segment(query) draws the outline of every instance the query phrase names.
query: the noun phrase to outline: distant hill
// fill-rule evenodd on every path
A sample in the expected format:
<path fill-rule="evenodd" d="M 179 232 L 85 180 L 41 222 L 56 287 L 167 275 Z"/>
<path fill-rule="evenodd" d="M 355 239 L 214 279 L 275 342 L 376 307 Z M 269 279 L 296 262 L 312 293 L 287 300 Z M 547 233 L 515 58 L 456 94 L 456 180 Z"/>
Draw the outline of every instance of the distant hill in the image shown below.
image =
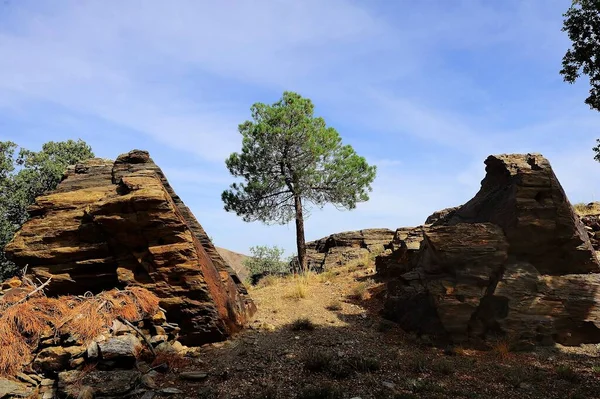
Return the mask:
<path fill-rule="evenodd" d="M 222 248 L 216 247 L 217 250 L 221 256 L 236 272 L 239 278 L 244 281 L 250 276 L 247 269 L 243 263 L 248 256 Z"/>

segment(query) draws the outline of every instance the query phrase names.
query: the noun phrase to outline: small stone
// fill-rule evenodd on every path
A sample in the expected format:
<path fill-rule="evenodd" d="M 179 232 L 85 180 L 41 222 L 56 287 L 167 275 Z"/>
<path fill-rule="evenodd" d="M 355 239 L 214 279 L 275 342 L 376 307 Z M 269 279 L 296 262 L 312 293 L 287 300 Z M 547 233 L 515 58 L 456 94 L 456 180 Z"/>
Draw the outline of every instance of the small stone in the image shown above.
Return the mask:
<path fill-rule="evenodd" d="M 42 399 L 54 399 L 56 396 L 56 394 L 54 390 L 49 391 L 45 392 L 42 395 Z"/>
<path fill-rule="evenodd" d="M 179 341 L 176 341 L 171 344 L 172 347 L 177 353 L 182 354 L 186 353 L 188 349 L 186 346 L 182 345 Z"/>
<path fill-rule="evenodd" d="M 88 345 L 87 350 L 87 357 L 91 359 L 94 359 L 98 357 L 99 355 L 99 347 L 97 342 L 95 341 L 93 341 Z"/>
<path fill-rule="evenodd" d="M 11 397 L 28 397 L 32 394 L 32 390 L 29 386 L 24 383 L 18 382 L 3 378 L 0 378 L 0 398 Z"/>
<path fill-rule="evenodd" d="M 184 380 L 196 381 L 200 381 L 204 380 L 208 378 L 208 374 L 203 372 L 184 372 L 180 373 L 179 377 Z"/>
<path fill-rule="evenodd" d="M 164 342 L 165 342 L 168 340 L 168 336 L 166 335 L 155 335 L 150 338 L 150 343 L 154 345 L 157 344 Z"/>
<path fill-rule="evenodd" d="M 28 375 L 23 373 L 18 373 L 16 376 L 18 379 L 22 381 L 30 384 L 35 386 L 39 383 Z"/>
<path fill-rule="evenodd" d="M 121 336 L 113 337 L 104 342 L 99 343 L 98 345 L 103 359 L 126 358 L 136 358 L 142 348 L 142 344 L 136 336 L 128 334 Z"/>
<path fill-rule="evenodd" d="M 180 394 L 184 392 L 176 388 L 170 387 L 167 388 L 164 388 L 159 391 L 161 393 L 169 395 L 174 394 Z"/>
<path fill-rule="evenodd" d="M 152 318 L 152 322 L 155 324 L 160 325 L 166 322 L 166 316 L 164 312 L 159 310 Z"/>
<path fill-rule="evenodd" d="M 33 365 L 36 370 L 49 371 L 60 371 L 66 369 L 71 356 L 63 347 L 57 346 L 42 349 L 38 354 L 36 358 L 33 363 Z"/>
<path fill-rule="evenodd" d="M 69 365 L 71 369 L 76 369 L 83 365 L 85 363 L 85 359 L 82 357 L 78 358 L 69 360 Z"/>
<path fill-rule="evenodd" d="M 152 376 L 148 374 L 146 374 L 141 377 L 141 382 L 143 386 L 150 389 L 154 389 L 158 387 L 157 386 L 156 382 Z"/>
<path fill-rule="evenodd" d="M 383 381 L 382 384 L 384 386 L 387 388 L 391 389 L 395 389 L 395 384 L 391 382 L 387 381 Z"/>

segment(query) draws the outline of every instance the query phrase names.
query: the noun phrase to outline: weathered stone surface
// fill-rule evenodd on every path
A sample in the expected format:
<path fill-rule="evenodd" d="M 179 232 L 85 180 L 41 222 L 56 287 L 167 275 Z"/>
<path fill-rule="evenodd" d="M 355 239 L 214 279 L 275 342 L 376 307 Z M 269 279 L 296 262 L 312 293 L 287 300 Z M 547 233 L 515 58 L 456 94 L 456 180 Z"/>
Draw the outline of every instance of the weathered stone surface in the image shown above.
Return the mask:
<path fill-rule="evenodd" d="M 413 228 L 411 227 L 397 229 L 391 242 L 382 254 L 376 257 L 375 262 L 376 270 L 379 277 L 385 277 L 398 276 L 409 270 L 414 265 L 423 237 L 423 229 L 421 226 Z"/>
<path fill-rule="evenodd" d="M 135 388 L 141 376 L 140 372 L 135 370 L 99 371 L 95 370 L 94 371 L 83 373 L 79 371 L 70 371 L 59 373 L 58 390 L 59 394 L 68 397 L 77 397 L 80 389 L 83 386 L 89 387 L 99 397 L 123 397 Z"/>
<path fill-rule="evenodd" d="M 448 217 L 451 214 L 458 210 L 461 207 L 457 206 L 459 207 L 454 207 L 442 209 L 443 210 L 436 211 L 426 218 L 425 225 L 429 225 L 437 222 Z"/>
<path fill-rule="evenodd" d="M 36 357 L 33 363 L 34 368 L 41 371 L 49 372 L 55 372 L 64 370 L 68 367 L 71 354 L 66 349 L 61 346 L 53 346 L 41 350 Z"/>
<path fill-rule="evenodd" d="M 580 207 L 576 208 L 576 212 L 578 213 L 591 241 L 593 247 L 597 253 L 600 251 L 600 202 L 593 202 L 588 204 L 584 207 Z"/>
<path fill-rule="evenodd" d="M 310 267 L 317 270 L 325 270 L 349 264 L 350 262 L 358 263 L 362 262 L 367 263 L 370 257 L 374 257 L 383 252 L 389 247 L 390 243 L 394 236 L 394 231 L 387 229 L 365 229 L 365 230 L 337 233 L 321 239 L 307 243 L 307 255 Z"/>
<path fill-rule="evenodd" d="M 19 382 L 11 380 L 4 378 L 0 378 L 0 399 L 5 398 L 26 397 L 30 397 L 33 392 L 33 388 L 24 383 Z"/>
<path fill-rule="evenodd" d="M 431 225 L 423 228 L 423 241 L 418 252 L 408 260 L 400 258 L 389 283 L 384 313 L 390 318 L 397 321 L 407 330 L 451 338 L 454 342 L 500 336 L 531 344 L 548 344 L 556 341 L 567 345 L 600 342 L 600 267 L 583 224 L 575 214 L 547 160 L 537 154 L 491 156 L 486 160 L 487 174 L 477 195 L 466 204 L 441 216 Z"/>
<path fill-rule="evenodd" d="M 39 197 L 29 210 L 31 217 L 5 250 L 19 266 L 30 265 L 28 270 L 40 279 L 54 277 L 49 287 L 49 294 L 79 294 L 132 285 L 144 286 L 161 298 L 161 307 L 166 309 L 169 320 L 180 325 L 184 343 L 199 344 L 223 339 L 241 328 L 248 317 L 256 310 L 242 283 L 230 267 L 222 259 L 206 234 L 191 212 L 174 192 L 162 172 L 150 158 L 147 152 L 136 150 L 120 156 L 113 162 L 97 158 L 69 168 L 63 180 L 55 191 Z"/>
<path fill-rule="evenodd" d="M 102 359 L 109 360 L 118 358 L 123 359 L 129 359 L 134 360 L 138 355 L 142 349 L 142 345 L 140 341 L 136 336 L 130 334 L 112 337 L 105 341 L 98 343 L 99 353 Z"/>
<path fill-rule="evenodd" d="M 460 223 L 490 222 L 498 225 L 503 229 L 511 248 L 511 255 L 530 262 L 542 274 L 560 275 L 564 274 L 600 272 L 599 266 L 587 234 L 581 222 L 574 212 L 565 194 L 548 161 L 539 154 L 489 156 L 485 162 L 487 173 L 476 196 L 445 219 L 439 220 L 439 224 L 454 225 Z"/>

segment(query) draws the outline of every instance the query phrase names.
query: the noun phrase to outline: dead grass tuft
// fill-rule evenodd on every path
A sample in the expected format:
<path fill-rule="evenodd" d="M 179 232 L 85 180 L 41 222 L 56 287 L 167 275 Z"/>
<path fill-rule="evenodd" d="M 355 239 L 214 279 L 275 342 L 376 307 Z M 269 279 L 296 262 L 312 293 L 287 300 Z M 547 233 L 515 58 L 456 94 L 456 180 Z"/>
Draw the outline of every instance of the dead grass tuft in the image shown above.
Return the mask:
<path fill-rule="evenodd" d="M 292 287 L 284 296 L 285 299 L 299 300 L 307 297 L 307 290 L 305 285 L 301 282 L 296 282 Z"/>
<path fill-rule="evenodd" d="M 508 340 L 504 339 L 502 339 L 497 341 L 493 344 L 491 353 L 501 360 L 505 360 L 509 358 L 510 356 L 511 348 L 511 344 Z"/>

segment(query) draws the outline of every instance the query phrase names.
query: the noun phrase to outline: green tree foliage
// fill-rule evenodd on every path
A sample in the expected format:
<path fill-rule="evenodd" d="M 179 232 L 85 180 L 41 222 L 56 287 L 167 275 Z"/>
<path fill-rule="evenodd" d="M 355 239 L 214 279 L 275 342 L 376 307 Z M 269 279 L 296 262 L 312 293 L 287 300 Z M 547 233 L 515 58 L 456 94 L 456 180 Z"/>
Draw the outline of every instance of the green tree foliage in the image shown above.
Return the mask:
<path fill-rule="evenodd" d="M 243 263 L 251 275 L 255 275 L 265 273 L 269 274 L 284 273 L 288 271 L 288 264 L 281 260 L 284 250 L 276 246 L 268 247 L 270 246 L 255 246 L 250 248 L 251 256 L 245 259 Z"/>
<path fill-rule="evenodd" d="M 0 279 L 8 277 L 15 272 L 15 265 L 6 258 L 3 250 L 5 245 L 12 239 L 15 233 L 28 218 L 27 207 L 34 203 L 36 197 L 56 187 L 60 181 L 63 174 L 68 166 L 94 156 L 90 147 L 83 141 L 68 140 L 63 142 L 49 142 L 44 144 L 41 151 L 36 152 L 21 148 L 15 157 L 17 146 L 14 142 L 0 142 Z"/>
<path fill-rule="evenodd" d="M 566 82 L 573 83 L 583 74 L 589 78 L 590 87 L 589 94 L 585 101 L 591 108 L 600 111 L 600 0 L 574 0 L 571 6 L 564 15 L 563 29 L 567 34 L 573 45 L 567 51 L 562 60 L 562 68 L 560 72 Z M 600 139 L 598 145 L 592 149 L 596 152 L 595 159 L 600 162 Z"/>
<path fill-rule="evenodd" d="M 233 176 L 243 179 L 243 183 L 234 183 L 222 195 L 226 210 L 235 212 L 245 220 L 284 224 L 295 219 L 298 257 L 302 269 L 306 270 L 306 252 L 304 232 L 304 214 L 308 203 L 321 207 L 329 202 L 338 208 L 353 209 L 358 202 L 367 201 L 376 172 L 376 167 L 368 165 L 365 158 L 358 156 L 351 146 L 343 144 L 337 131 L 331 127 L 327 127 L 323 118 L 313 116 L 314 108 L 312 101 L 292 92 L 284 92 L 283 97 L 272 105 L 257 103 L 251 107 L 252 119 L 239 125 L 239 131 L 243 137 L 241 153 L 232 153 L 225 163 Z"/>

